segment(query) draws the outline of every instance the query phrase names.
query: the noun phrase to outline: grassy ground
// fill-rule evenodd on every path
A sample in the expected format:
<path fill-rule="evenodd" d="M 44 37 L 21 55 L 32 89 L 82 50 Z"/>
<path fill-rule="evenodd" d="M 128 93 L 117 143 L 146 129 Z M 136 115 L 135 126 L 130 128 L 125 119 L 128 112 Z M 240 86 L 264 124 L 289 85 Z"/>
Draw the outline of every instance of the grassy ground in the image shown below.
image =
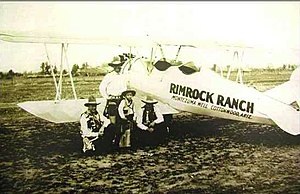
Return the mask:
<path fill-rule="evenodd" d="M 0 193 L 84 193 L 88 192 L 111 193 L 300 193 L 300 137 L 287 134 L 277 127 L 273 126 L 232 121 L 204 116 L 198 116 L 185 113 L 175 116 L 174 123 L 167 142 L 157 147 L 143 147 L 131 152 L 114 152 L 107 154 L 98 153 L 93 155 L 82 155 L 81 150 L 81 140 L 79 134 L 79 123 L 71 123 L 55 124 L 39 119 L 17 107 L 15 103 L 31 100 L 38 100 L 53 99 L 55 95 L 54 85 L 51 78 L 41 78 L 31 79 L 17 78 L 13 80 L 1 80 L 0 109 Z M 290 71 L 266 71 L 262 72 L 251 72 L 244 75 L 244 80 L 246 84 L 250 83 L 262 91 L 273 87 L 289 79 Z M 98 85 L 103 77 L 75 77 L 75 83 L 78 97 L 85 98 L 92 94 L 98 94 Z M 68 86 L 62 98 L 72 97 L 72 89 Z M 64 84 L 70 81 L 66 77 Z"/>

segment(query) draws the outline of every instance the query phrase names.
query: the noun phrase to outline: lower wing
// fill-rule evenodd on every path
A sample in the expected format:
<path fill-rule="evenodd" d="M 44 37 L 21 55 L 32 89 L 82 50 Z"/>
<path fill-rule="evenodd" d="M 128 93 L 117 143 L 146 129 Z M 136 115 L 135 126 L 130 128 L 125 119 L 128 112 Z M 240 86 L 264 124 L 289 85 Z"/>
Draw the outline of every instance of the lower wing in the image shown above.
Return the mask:
<path fill-rule="evenodd" d="M 87 102 L 87 99 L 79 99 L 75 100 L 66 100 L 56 101 L 52 100 L 42 101 L 29 101 L 21 103 L 17 105 L 26 111 L 38 117 L 54 123 L 76 122 L 80 120 L 80 115 L 88 108 L 83 105 Z M 106 104 L 106 100 L 103 98 L 97 98 L 97 102 L 98 102 L 102 103 L 97 107 L 98 112 L 103 112 L 104 109 Z"/>
<path fill-rule="evenodd" d="M 38 117 L 54 123 L 78 122 L 79 122 L 81 114 L 88 108 L 83 105 L 87 102 L 87 99 L 73 99 L 71 100 L 66 100 L 56 101 L 52 100 L 40 101 L 29 101 L 17 104 L 19 107 L 32 114 Z M 178 111 L 167 105 L 160 102 L 157 105 L 163 114 L 174 114 L 178 113 Z M 103 113 L 106 103 L 106 98 L 97 98 L 97 102 L 101 103 L 97 107 L 98 112 L 101 114 Z M 136 104 L 139 106 L 139 103 Z M 141 100 L 136 100 L 139 101 Z"/>

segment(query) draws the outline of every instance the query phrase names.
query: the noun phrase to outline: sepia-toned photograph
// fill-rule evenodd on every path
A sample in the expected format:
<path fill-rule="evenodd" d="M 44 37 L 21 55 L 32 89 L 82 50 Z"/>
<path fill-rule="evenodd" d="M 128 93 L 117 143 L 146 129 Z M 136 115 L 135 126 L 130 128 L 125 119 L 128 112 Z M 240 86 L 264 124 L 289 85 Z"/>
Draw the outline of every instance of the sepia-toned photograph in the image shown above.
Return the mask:
<path fill-rule="evenodd" d="M 241 1 L 73 1 L 66 2 L 36 1 L 1 1 L 0 9 L 0 193 L 157 193 L 161 194 L 206 193 L 281 193 L 300 194 L 300 3 L 296 1 L 274 1 L 269 2 Z"/>

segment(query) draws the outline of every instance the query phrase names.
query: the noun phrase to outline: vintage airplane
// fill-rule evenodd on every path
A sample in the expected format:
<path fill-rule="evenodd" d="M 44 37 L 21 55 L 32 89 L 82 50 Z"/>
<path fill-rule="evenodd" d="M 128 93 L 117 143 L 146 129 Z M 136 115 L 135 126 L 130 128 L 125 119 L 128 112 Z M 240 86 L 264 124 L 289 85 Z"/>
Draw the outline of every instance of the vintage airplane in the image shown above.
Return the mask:
<path fill-rule="evenodd" d="M 148 45 L 156 45 L 161 51 L 161 59 L 157 60 L 151 54 L 150 59 L 141 56 L 129 57 L 123 65 L 121 71 L 129 87 L 137 91 L 137 99 L 147 95 L 159 100 L 158 104 L 164 115 L 171 115 L 184 111 L 197 114 L 241 121 L 267 124 L 272 125 L 276 124 L 283 130 L 289 134 L 296 135 L 300 135 L 300 112 L 290 105 L 295 102 L 300 106 L 300 68 L 298 67 L 291 75 L 290 80 L 274 88 L 264 92 L 261 92 L 253 88 L 240 83 L 235 82 L 225 78 L 205 67 L 199 67 L 195 65 L 193 61 L 178 65 L 176 65 L 177 53 L 175 59 L 171 61 L 166 59 L 163 54 L 162 45 L 154 42 Z M 56 96 L 54 100 L 22 102 L 18 104 L 21 108 L 38 117 L 55 123 L 72 122 L 79 121 L 80 114 L 85 110 L 84 104 L 88 99 L 77 99 L 76 93 L 69 67 L 68 68 L 74 95 L 74 99 L 65 100 L 60 98 L 62 89 L 62 73 L 58 82 L 53 75 L 56 89 Z M 80 38 L 72 38 L 14 34 L 0 33 L 0 39 L 5 41 L 16 42 L 25 42 L 51 44 L 62 44 L 62 57 L 67 64 L 66 49 L 68 44 L 85 44 L 89 43 L 96 44 L 111 44 L 111 43 L 131 45 L 135 40 L 131 38 L 114 40 L 106 38 L 89 40 Z M 98 108 L 101 113 L 104 108 L 106 100 L 103 98 L 96 98 L 101 104 Z M 195 47 L 189 43 L 187 44 L 179 44 L 178 53 L 182 47 Z M 219 46 L 214 43 L 208 46 Z M 61 68 L 62 70 L 64 60 L 62 60 Z M 201 43 L 196 43 L 201 47 Z"/>

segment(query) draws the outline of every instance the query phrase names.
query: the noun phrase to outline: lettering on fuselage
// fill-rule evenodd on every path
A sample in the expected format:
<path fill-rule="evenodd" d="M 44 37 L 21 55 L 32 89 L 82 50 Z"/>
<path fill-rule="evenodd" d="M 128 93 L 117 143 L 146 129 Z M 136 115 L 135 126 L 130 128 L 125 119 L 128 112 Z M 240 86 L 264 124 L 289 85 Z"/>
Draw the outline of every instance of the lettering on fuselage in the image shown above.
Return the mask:
<path fill-rule="evenodd" d="M 232 97 L 226 97 L 220 94 L 216 94 L 213 92 L 192 88 L 187 86 L 183 86 L 178 84 L 171 83 L 169 93 L 174 94 L 171 99 L 175 100 L 180 101 L 184 103 L 199 106 L 203 108 L 209 108 L 212 110 L 226 113 L 241 117 L 250 118 L 254 111 L 254 103 L 240 99 Z M 244 112 L 240 113 L 239 111 Z"/>
<path fill-rule="evenodd" d="M 170 88 L 170 93 L 179 95 L 187 97 L 195 100 L 199 99 L 204 102 L 214 103 L 213 102 L 212 95 L 213 97 L 214 93 L 212 93 L 204 91 L 200 91 L 197 89 L 193 89 L 189 87 L 178 85 L 171 83 Z"/>
<path fill-rule="evenodd" d="M 241 100 L 234 98 L 228 97 L 225 99 L 226 98 L 221 95 L 218 95 L 217 99 L 217 103 L 216 104 L 221 106 L 230 108 L 243 111 L 243 112 L 252 113 L 253 113 L 254 105 L 254 103 L 252 102 L 246 102 L 245 100 Z"/>

